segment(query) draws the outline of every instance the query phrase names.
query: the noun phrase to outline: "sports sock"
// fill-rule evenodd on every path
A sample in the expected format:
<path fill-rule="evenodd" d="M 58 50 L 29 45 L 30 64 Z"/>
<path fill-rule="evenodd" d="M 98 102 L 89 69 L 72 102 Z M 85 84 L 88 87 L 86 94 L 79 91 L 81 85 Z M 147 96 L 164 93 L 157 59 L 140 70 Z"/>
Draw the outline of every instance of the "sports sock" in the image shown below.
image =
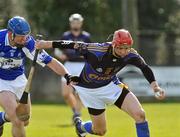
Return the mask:
<path fill-rule="evenodd" d="M 5 116 L 5 112 L 0 112 L 0 125 L 4 124 L 4 123 L 9 121 L 7 120 L 6 120 Z"/>
<path fill-rule="evenodd" d="M 74 108 L 72 108 L 73 114 L 75 116 L 80 116 L 81 114 Z"/>
<path fill-rule="evenodd" d="M 137 135 L 139 137 L 150 137 L 148 125 L 148 122 L 146 121 L 142 123 L 136 123 L 136 127 Z"/>

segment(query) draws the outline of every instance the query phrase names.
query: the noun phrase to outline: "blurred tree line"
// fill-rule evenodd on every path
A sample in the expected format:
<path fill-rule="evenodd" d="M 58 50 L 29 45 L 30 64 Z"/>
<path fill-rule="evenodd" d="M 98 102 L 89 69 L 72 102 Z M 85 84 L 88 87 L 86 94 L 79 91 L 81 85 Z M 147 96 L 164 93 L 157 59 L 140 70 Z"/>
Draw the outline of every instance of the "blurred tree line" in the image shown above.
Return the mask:
<path fill-rule="evenodd" d="M 152 1 L 148 0 L 79 0 L 78 2 L 74 0 L 43 0 L 39 1 L 35 0 L 27 1 L 29 0 L 0 0 L 0 10 L 4 12 L 0 12 L 0 28 L 6 27 L 7 20 L 14 15 L 18 15 L 25 16 L 29 21 L 32 27 L 32 31 L 35 35 L 37 33 L 42 33 L 49 39 L 58 39 L 64 31 L 68 30 L 69 25 L 68 20 L 69 16 L 73 13 L 80 13 L 85 18 L 84 25 L 84 29 L 90 32 L 92 36 L 93 41 L 99 41 L 97 42 L 107 41 L 107 37 L 111 34 L 117 29 L 123 27 L 129 29 L 133 35 L 133 37 L 138 36 L 139 41 L 138 46 L 140 52 L 150 64 L 163 65 L 175 65 L 180 64 L 180 61 L 176 58 L 180 56 L 179 40 L 180 30 L 180 0 L 156 0 Z M 134 23 L 136 27 L 131 27 Z"/>
<path fill-rule="evenodd" d="M 29 18 L 32 21 L 35 31 L 45 33 L 48 37 L 52 38 L 56 38 L 62 34 L 62 32 L 67 31 L 69 28 L 69 21 L 68 19 L 71 14 L 76 13 L 80 13 L 84 18 L 84 29 L 88 31 L 93 34 L 92 35 L 94 40 L 103 41 L 107 38 L 109 34 L 114 33 L 112 32 L 121 26 L 120 10 L 120 6 L 116 5 L 121 5 L 121 1 L 115 0 L 116 1 L 104 0 L 79 0 L 78 2 L 73 0 L 43 0 L 43 2 L 40 2 L 36 0 L 31 0 L 31 2 L 27 2 L 27 5 L 26 5 Z M 33 8 L 35 4 L 37 8 Z"/>
<path fill-rule="evenodd" d="M 166 0 L 160 1 L 162 0 L 150 1 L 138 0 L 138 4 L 139 26 L 139 38 L 141 42 L 140 50 L 144 56 L 146 60 L 152 64 L 161 65 L 180 65 L 179 56 L 180 58 L 180 5 L 180 1 L 178 0 Z"/>

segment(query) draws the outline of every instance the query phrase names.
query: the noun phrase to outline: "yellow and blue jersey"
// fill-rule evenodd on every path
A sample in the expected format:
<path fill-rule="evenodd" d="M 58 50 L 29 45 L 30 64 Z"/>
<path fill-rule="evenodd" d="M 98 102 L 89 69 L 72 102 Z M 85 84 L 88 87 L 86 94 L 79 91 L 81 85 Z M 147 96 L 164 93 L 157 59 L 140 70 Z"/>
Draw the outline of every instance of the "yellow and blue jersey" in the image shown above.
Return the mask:
<path fill-rule="evenodd" d="M 54 41 L 53 44 L 53 48 L 58 47 L 61 49 L 73 49 L 75 50 L 77 55 L 83 55 L 85 60 L 85 65 L 80 75 L 81 81 L 78 85 L 83 87 L 90 88 L 96 88 L 104 86 L 108 84 L 112 81 L 118 84 L 119 82 L 118 78 L 116 77 L 116 73 L 118 72 L 124 67 L 129 64 L 137 67 L 140 68 L 146 78 L 149 82 L 150 83 L 155 80 L 154 75 L 152 71 L 141 56 L 133 49 L 129 52 L 129 54 L 124 57 L 117 57 L 113 55 L 112 50 L 112 43 L 89 43 L 65 41 L 60 41 L 58 42 Z"/>

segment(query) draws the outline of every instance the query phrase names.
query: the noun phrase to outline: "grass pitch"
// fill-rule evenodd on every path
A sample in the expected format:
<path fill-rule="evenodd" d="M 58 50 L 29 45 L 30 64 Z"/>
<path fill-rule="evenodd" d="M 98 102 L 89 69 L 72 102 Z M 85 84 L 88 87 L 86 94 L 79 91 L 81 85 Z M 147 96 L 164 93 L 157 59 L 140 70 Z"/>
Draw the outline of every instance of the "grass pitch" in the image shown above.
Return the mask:
<path fill-rule="evenodd" d="M 75 131 L 73 126 L 71 126 L 72 121 L 71 117 L 72 115 L 71 111 L 67 106 L 63 105 L 32 105 L 32 116 L 30 124 L 26 129 L 27 133 L 27 137 L 76 137 Z M 142 104 L 146 112 L 146 116 L 149 122 L 150 130 L 151 137 L 180 137 L 180 103 L 167 103 L 163 104 L 159 103 L 153 104 L 147 103 L 149 104 Z M 107 116 L 107 130 L 108 128 L 107 134 L 103 137 L 136 137 L 136 132 L 134 122 L 127 114 L 112 106 L 107 108 L 106 112 Z M 11 124 L 6 124 L 3 137 L 11 137 Z M 90 120 L 86 109 L 83 109 L 83 120 Z M 86 137 L 94 137 L 96 136 L 89 135 Z"/>

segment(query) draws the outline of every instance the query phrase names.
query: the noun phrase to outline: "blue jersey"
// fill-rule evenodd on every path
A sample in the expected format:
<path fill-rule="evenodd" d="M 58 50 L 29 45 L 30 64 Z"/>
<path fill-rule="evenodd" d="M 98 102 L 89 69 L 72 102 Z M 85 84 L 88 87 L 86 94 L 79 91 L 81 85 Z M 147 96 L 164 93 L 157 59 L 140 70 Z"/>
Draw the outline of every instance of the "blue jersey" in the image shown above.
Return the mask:
<path fill-rule="evenodd" d="M 90 34 L 88 32 L 84 31 L 81 32 L 79 36 L 77 36 L 77 37 L 73 35 L 70 31 L 68 31 L 64 33 L 61 39 L 64 40 L 80 41 L 87 43 L 90 43 L 91 42 L 90 38 Z M 83 58 L 76 54 L 74 50 L 70 49 L 65 49 L 67 50 L 63 50 L 64 54 L 66 54 L 66 57 L 67 55 L 69 61 L 76 61 L 74 62 L 79 61 L 83 61 Z"/>
<path fill-rule="evenodd" d="M 88 88 L 96 88 L 104 86 L 108 84 L 112 81 L 118 84 L 119 82 L 118 78 L 116 77 L 116 73 L 118 72 L 124 67 L 129 64 L 137 67 L 140 68 L 143 73 L 145 77 L 149 82 L 150 83 L 156 80 L 153 73 L 149 66 L 145 63 L 144 59 L 132 48 L 130 52 L 124 57 L 117 57 L 113 55 L 113 51 L 112 44 L 110 43 L 87 43 L 79 42 L 78 45 L 74 45 L 77 44 L 75 42 L 65 41 L 55 41 L 54 40 L 53 45 L 54 48 L 58 47 L 61 49 L 66 49 L 68 48 L 73 49 L 79 54 L 83 55 L 85 60 L 85 65 L 80 75 L 81 80 L 82 81 L 77 84 L 80 86 Z"/>
<path fill-rule="evenodd" d="M 35 41 L 32 36 L 28 36 L 28 37 L 25 44 L 23 48 L 12 47 L 9 42 L 8 35 L 8 30 L 4 29 L 5 30 L 0 30 L 0 78 L 6 80 L 13 80 L 24 73 L 24 67 L 25 59 L 28 53 L 29 54 L 32 56 L 33 52 L 34 54 L 35 48 Z M 39 57 L 40 62 L 44 63 L 45 64 L 49 63 L 52 59 L 51 55 L 50 57 L 46 52 L 44 52 L 40 55 L 38 55 Z M 31 56 L 30 58 L 32 59 Z"/>

